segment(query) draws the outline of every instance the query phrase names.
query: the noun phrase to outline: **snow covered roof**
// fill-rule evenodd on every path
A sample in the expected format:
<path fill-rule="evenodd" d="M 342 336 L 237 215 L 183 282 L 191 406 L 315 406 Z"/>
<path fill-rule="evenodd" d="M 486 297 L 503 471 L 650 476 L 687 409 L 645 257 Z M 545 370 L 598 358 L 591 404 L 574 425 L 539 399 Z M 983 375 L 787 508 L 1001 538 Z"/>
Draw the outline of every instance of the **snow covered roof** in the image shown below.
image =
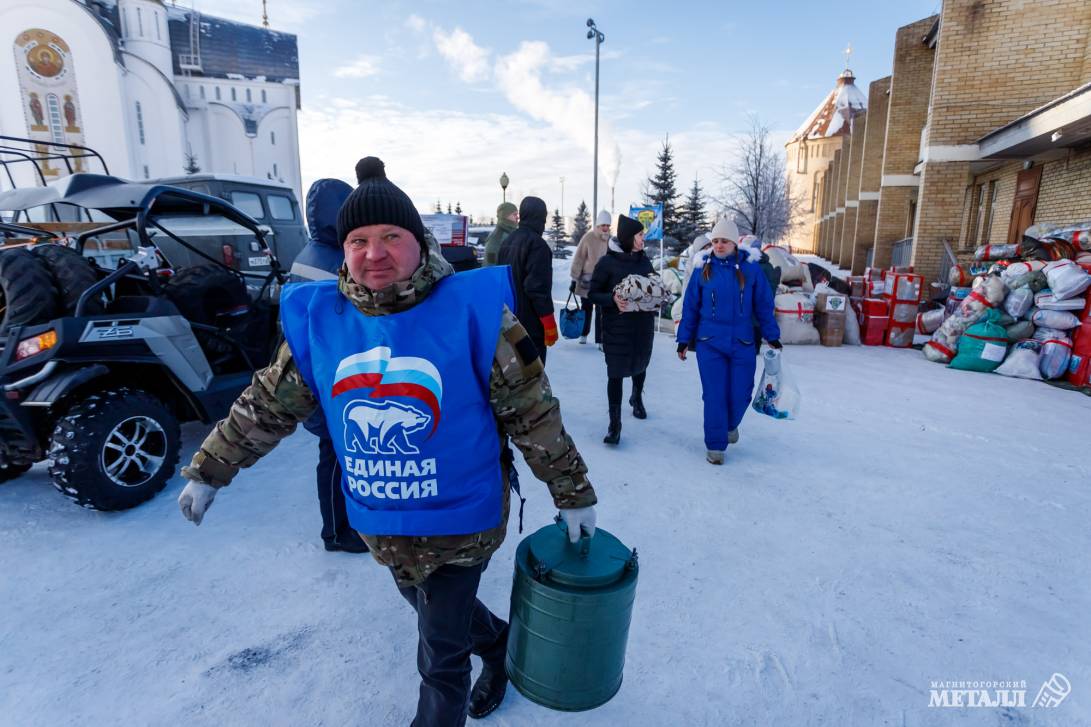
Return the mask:
<path fill-rule="evenodd" d="M 200 33 L 199 44 L 200 76 L 226 78 L 235 73 L 236 77 L 252 78 L 263 77 L 267 82 L 277 83 L 287 80 L 299 80 L 297 37 L 293 34 L 284 33 L 203 14 L 199 15 Z M 172 9 L 168 16 L 175 75 L 182 75 L 180 56 L 190 54 L 190 11 Z"/>
<path fill-rule="evenodd" d="M 851 129 L 851 119 L 866 109 L 867 97 L 854 85 L 855 78 L 851 70 L 845 69 L 838 78 L 835 86 L 788 142 L 792 143 L 804 139 L 820 139 L 848 133 Z"/>

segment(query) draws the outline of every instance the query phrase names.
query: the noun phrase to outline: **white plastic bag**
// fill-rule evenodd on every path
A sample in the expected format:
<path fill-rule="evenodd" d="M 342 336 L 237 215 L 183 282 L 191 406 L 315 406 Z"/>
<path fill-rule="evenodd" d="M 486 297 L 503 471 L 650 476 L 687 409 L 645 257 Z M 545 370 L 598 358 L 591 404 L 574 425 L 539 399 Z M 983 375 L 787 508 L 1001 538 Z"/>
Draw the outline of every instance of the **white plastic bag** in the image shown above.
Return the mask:
<path fill-rule="evenodd" d="M 755 411 L 777 419 L 794 419 L 798 417 L 801 399 L 799 390 L 784 362 L 781 350 L 769 348 L 763 354 L 764 369 L 751 406 Z"/>
<path fill-rule="evenodd" d="M 1078 311 L 1082 310 L 1085 304 L 1084 300 L 1080 298 L 1071 298 L 1063 299 L 1054 294 L 1051 289 L 1046 289 L 1035 295 L 1035 304 L 1039 309 Z"/>
<path fill-rule="evenodd" d="M 775 317 L 781 332 L 781 342 L 785 344 L 799 344 L 816 345 L 820 343 L 820 334 L 814 326 L 814 317 L 815 301 L 812 294 L 800 293 L 788 293 L 775 296 Z"/>
<path fill-rule="evenodd" d="M 1072 260 L 1063 259 L 1048 263 L 1043 269 L 1055 300 L 1067 300 L 1079 295 L 1091 285 L 1091 276 Z"/>
<path fill-rule="evenodd" d="M 1004 310 L 1015 319 L 1019 319 L 1024 315 L 1034 302 L 1034 292 L 1028 287 L 1021 287 L 1011 292 L 1004 301 Z"/>
<path fill-rule="evenodd" d="M 1034 340 L 1023 340 L 1014 345 L 1002 364 L 993 372 L 1005 376 L 1037 380 L 1041 380 L 1042 376 L 1039 367 L 1039 358 L 1042 343 Z"/>
<path fill-rule="evenodd" d="M 1080 322 L 1076 315 L 1070 312 L 1054 310 L 1040 310 L 1035 311 L 1030 319 L 1036 326 L 1061 330 L 1069 330 L 1079 326 Z"/>

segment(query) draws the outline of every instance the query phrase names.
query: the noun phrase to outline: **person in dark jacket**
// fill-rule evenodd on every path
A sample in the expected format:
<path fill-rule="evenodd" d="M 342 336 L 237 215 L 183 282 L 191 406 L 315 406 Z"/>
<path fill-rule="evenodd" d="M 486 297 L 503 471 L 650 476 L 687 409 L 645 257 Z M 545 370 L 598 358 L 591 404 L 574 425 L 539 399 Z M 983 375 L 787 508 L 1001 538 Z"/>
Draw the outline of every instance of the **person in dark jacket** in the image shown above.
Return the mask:
<path fill-rule="evenodd" d="M 504 201 L 497 209 L 496 225 L 486 239 L 485 245 L 484 266 L 494 266 L 498 264 L 498 254 L 503 242 L 518 226 L 518 211 L 515 205 Z"/>
<path fill-rule="evenodd" d="M 544 365 L 546 358 L 546 348 L 556 343 L 558 335 L 553 309 L 552 286 L 552 254 L 543 237 L 548 211 L 544 201 L 536 197 L 526 197 L 521 201 L 519 209 L 519 227 L 502 242 L 498 258 L 498 264 L 511 266 L 515 292 L 516 316 L 534 343 Z"/>
<path fill-rule="evenodd" d="M 635 418 L 644 419 L 647 415 L 642 396 L 648 366 L 650 362 L 654 336 L 655 312 L 631 309 L 631 304 L 615 295 L 614 288 L 629 275 L 651 276 L 655 271 L 644 251 L 644 229 L 641 222 L 619 214 L 617 226 L 617 239 L 610 241 L 607 252 L 595 266 L 589 287 L 589 297 L 603 314 L 603 346 L 607 367 L 608 385 L 609 427 L 604 443 L 616 444 L 620 441 L 622 385 L 624 377 L 632 377 L 632 393 L 629 400 Z"/>
<path fill-rule="evenodd" d="M 344 259 L 343 249 L 338 239 L 336 225 L 338 211 L 352 191 L 352 187 L 339 179 L 321 179 L 312 184 L 306 198 L 306 204 L 309 241 L 293 262 L 290 272 L 292 283 L 320 280 L 336 280 Z M 319 456 L 316 471 L 317 488 L 322 524 L 321 535 L 326 551 L 368 552 L 367 546 L 348 523 L 341 483 L 342 473 L 322 413 L 318 412 L 304 423 L 305 428 L 319 438 Z"/>
<path fill-rule="evenodd" d="M 780 283 L 781 275 L 780 269 L 772 265 L 769 256 L 761 250 L 760 240 L 755 235 L 746 235 L 741 238 L 738 244 L 739 256 L 748 256 L 750 260 L 756 262 L 767 279 L 775 301 L 775 296 Z M 761 343 L 761 330 L 759 322 L 755 315 L 753 322 L 755 347 L 755 355 L 760 355 Z"/>
<path fill-rule="evenodd" d="M 737 247 L 738 232 L 734 223 L 726 218 L 720 220 L 709 235 L 713 246 L 700 271 L 696 271 L 684 298 L 683 315 L 677 333 L 678 357 L 685 362 L 688 349 L 696 350 L 704 405 L 704 434 L 708 463 L 722 465 L 728 444 L 738 441 L 738 428 L 750 403 L 756 367 L 753 321 L 757 319 L 762 335 L 773 348 L 780 348 L 780 332 L 774 316 L 774 294 L 758 264 L 740 253 Z"/>

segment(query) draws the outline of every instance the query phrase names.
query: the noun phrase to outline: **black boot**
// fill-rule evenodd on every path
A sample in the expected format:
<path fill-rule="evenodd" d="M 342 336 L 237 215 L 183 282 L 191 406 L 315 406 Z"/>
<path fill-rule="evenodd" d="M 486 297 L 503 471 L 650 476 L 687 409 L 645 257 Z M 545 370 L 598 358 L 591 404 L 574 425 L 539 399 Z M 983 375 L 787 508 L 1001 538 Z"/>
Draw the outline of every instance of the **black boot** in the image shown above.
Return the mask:
<path fill-rule="evenodd" d="M 353 531 L 347 533 L 341 534 L 335 539 L 324 541 L 324 547 L 326 551 L 334 552 L 365 553 L 369 552 L 369 548 L 363 539 Z"/>
<path fill-rule="evenodd" d="M 639 392 L 634 392 L 629 401 L 633 410 L 633 416 L 638 419 L 647 419 L 647 413 L 642 401 L 642 394 Z"/>
<path fill-rule="evenodd" d="M 616 409 L 611 406 L 609 426 L 607 434 L 602 441 L 607 444 L 614 445 L 618 444 L 620 440 L 621 422 L 620 406 Z"/>
<path fill-rule="evenodd" d="M 497 709 L 503 701 L 506 691 L 508 680 L 502 661 L 500 664 L 492 666 L 485 664 L 471 691 L 467 713 L 470 718 L 481 719 Z"/>

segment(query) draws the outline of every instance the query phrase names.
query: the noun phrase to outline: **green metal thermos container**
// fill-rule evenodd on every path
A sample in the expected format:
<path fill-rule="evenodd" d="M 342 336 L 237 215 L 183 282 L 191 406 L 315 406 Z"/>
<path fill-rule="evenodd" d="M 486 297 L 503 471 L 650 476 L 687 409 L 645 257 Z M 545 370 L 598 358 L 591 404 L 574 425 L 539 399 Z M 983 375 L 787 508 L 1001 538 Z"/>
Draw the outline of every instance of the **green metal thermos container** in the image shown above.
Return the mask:
<path fill-rule="evenodd" d="M 615 536 L 602 529 L 572 545 L 562 523 L 544 527 L 524 539 L 517 548 L 510 614 L 510 629 L 505 665 L 512 684 L 529 700 L 557 710 L 580 711 L 595 708 L 610 700 L 621 687 L 627 639 L 635 595 L 638 571 L 636 551 L 628 549 Z"/>

